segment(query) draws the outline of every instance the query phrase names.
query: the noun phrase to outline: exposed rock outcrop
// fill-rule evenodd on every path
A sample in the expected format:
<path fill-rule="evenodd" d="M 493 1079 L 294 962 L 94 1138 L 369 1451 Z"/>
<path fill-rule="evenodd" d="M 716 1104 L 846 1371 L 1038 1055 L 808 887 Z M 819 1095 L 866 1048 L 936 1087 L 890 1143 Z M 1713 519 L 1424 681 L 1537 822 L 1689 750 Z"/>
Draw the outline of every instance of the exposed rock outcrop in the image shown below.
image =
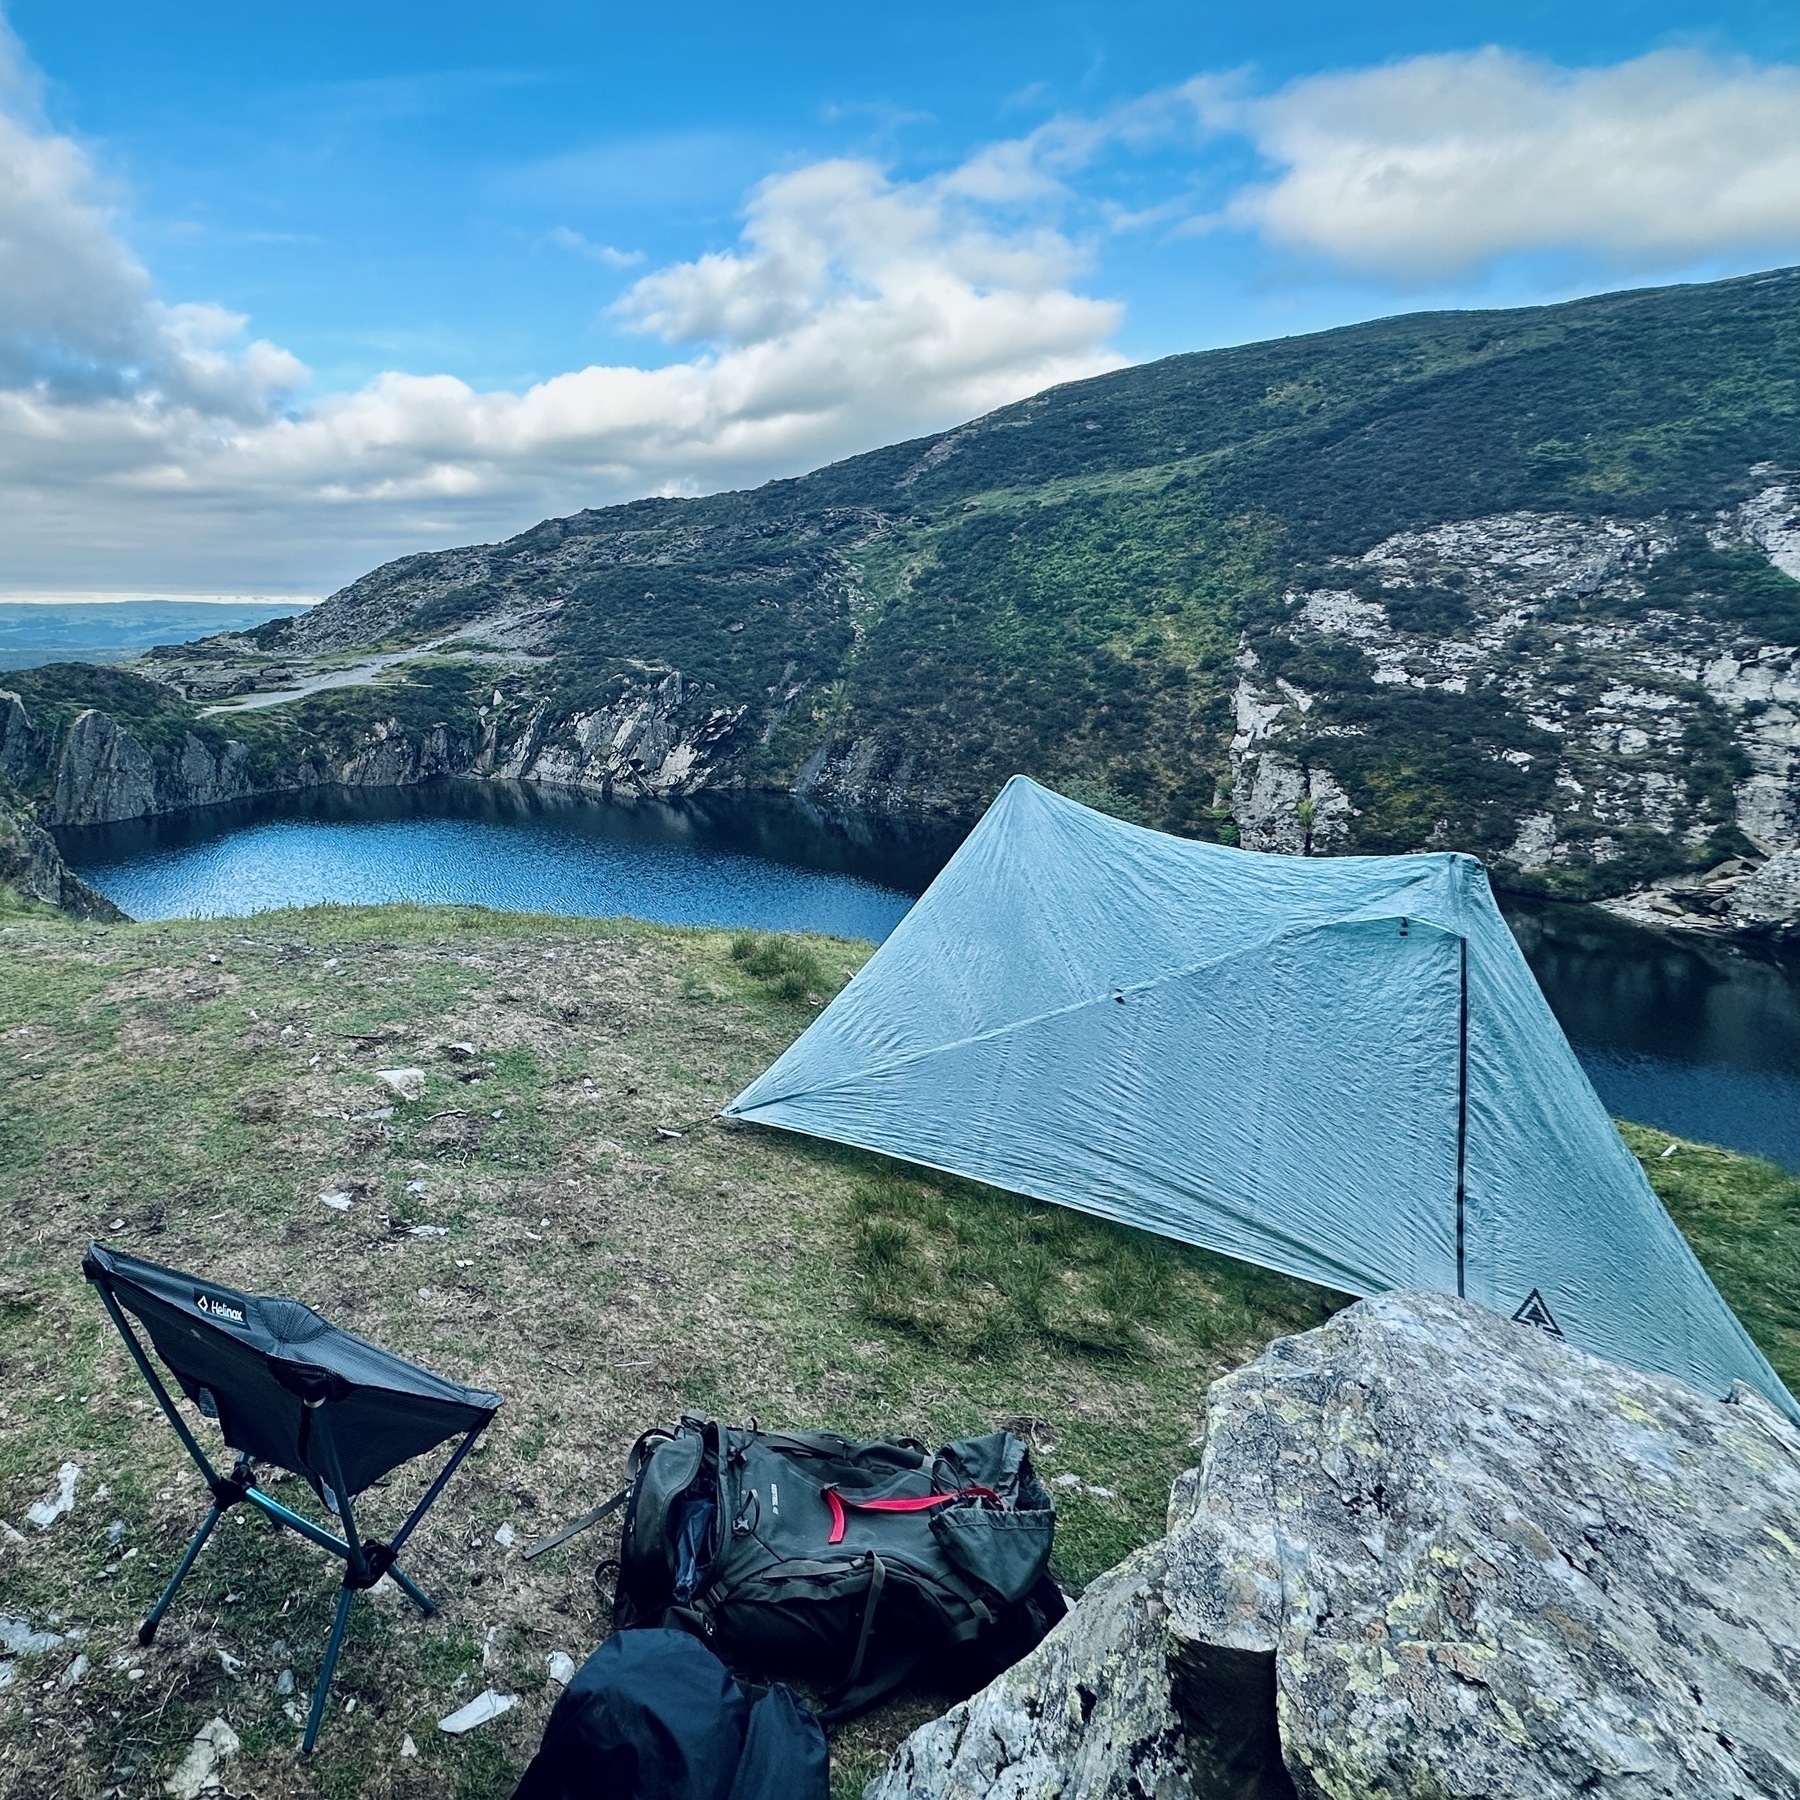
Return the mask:
<path fill-rule="evenodd" d="M 1732 858 L 1697 878 L 1668 878 L 1630 895 L 1600 902 L 1605 909 L 1639 924 L 1782 939 L 1800 936 L 1800 850 L 1785 850 L 1764 861 L 1753 857 Z"/>
<path fill-rule="evenodd" d="M 19 695 L 9 690 L 0 690 L 0 774 L 15 783 L 28 779 L 43 760 L 45 750 L 40 733 L 36 730 Z"/>
<path fill-rule="evenodd" d="M 81 918 L 102 921 L 123 921 L 127 916 L 116 906 L 69 871 L 53 840 L 32 817 L 28 808 L 0 785 L 0 884 L 21 898 L 53 906 Z"/>
<path fill-rule="evenodd" d="M 247 770 L 249 752 L 242 743 L 228 742 L 216 751 L 190 730 L 159 758 L 108 713 L 90 708 L 79 714 L 66 731 L 58 757 L 50 801 L 50 818 L 57 825 L 83 825 L 113 822 L 241 798 L 253 791 Z"/>
<path fill-rule="evenodd" d="M 1739 576 L 1705 563 L 1705 551 L 1794 559 L 1800 521 L 1794 488 L 1776 480 L 1714 523 L 1700 546 L 1668 521 L 1514 513 L 1400 534 L 1333 568 L 1320 585 L 1288 595 L 1288 619 L 1275 633 L 1276 660 L 1247 640 L 1239 655 L 1231 803 L 1243 844 L 1287 852 L 1332 849 L 1352 839 L 1354 771 L 1368 740 L 1406 727 L 1374 697 L 1351 707 L 1317 677 L 1333 671 L 1371 694 L 1405 688 L 1467 698 L 1466 718 L 1443 722 L 1471 730 L 1507 831 L 1489 850 L 1501 873 L 1538 877 L 1647 860 L 1677 863 L 1726 840 L 1748 859 L 1718 879 L 1732 881 L 1800 845 L 1800 617 L 1770 621 L 1721 603 L 1689 604 L 1685 593 Z M 1665 881 L 1659 921 L 1763 929 L 1798 920 L 1778 874 L 1741 905 L 1687 904 L 1685 893 L 1708 882 L 1684 872 Z M 1445 827 L 1423 819 L 1424 847 L 1436 847 Z M 1285 671 L 1315 671 L 1311 688 Z M 1778 626 L 1784 642 L 1763 641 Z"/>
<path fill-rule="evenodd" d="M 1800 1792 L 1800 1431 L 1746 1389 L 1727 1402 L 1601 1361 L 1475 1306 L 1438 1296 L 1398 1293 L 1355 1305 L 1318 1330 L 1282 1341 L 1210 1390 L 1200 1465 L 1175 1484 L 1168 1537 L 1103 1578 L 1033 1655 L 903 1745 L 867 1800 L 1128 1800 L 1400 1795 L 1536 1800 L 1578 1795 L 1793 1800 Z"/>
<path fill-rule="evenodd" d="M 549 725 L 550 708 L 542 706 L 494 772 L 507 776 L 573 787 L 605 795 L 675 797 L 699 792 L 719 778 L 746 708 L 710 706 L 676 670 L 629 687 L 611 706 L 572 714 Z"/>

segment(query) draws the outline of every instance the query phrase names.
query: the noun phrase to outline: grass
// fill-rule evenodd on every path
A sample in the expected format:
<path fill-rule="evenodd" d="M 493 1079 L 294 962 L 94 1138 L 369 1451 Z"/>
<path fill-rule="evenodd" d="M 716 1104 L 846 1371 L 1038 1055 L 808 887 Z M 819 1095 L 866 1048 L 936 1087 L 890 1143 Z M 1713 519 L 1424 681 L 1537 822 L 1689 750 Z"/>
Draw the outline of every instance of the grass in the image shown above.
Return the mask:
<path fill-rule="evenodd" d="M 1666 1207 L 1699 1253 L 1713 1279 L 1791 1392 L 1800 1394 L 1800 1181 L 1772 1163 L 1623 1123 L 1620 1132 L 1644 1166 Z"/>
<path fill-rule="evenodd" d="M 717 1120 L 718 1107 L 779 1053 L 868 951 L 838 942 L 394 906 L 104 928 L 20 910 L 0 916 L 0 1514 L 0 1610 L 69 1639 L 48 1654 L 18 1658 L 0 1697 L 0 1790 L 9 1796 L 154 1795 L 206 1721 L 223 1714 L 244 1744 L 224 1779 L 259 1796 L 502 1796 L 518 1777 L 554 1697 L 545 1659 L 559 1649 L 580 1660 L 606 1629 L 591 1571 L 612 1543 L 600 1530 L 527 1566 L 516 1548 L 609 1494 L 636 1433 L 685 1409 L 938 1440 L 1006 1422 L 1029 1435 L 1059 1503 L 1057 1572 L 1075 1588 L 1161 1530 L 1169 1479 L 1186 1464 L 1209 1380 L 1342 1302 L 1320 1290 L 1102 1223 L 862 1155 Z M 203 1491 L 78 1273 L 90 1237 L 258 1291 L 294 1293 L 342 1324 L 507 1397 L 505 1410 L 414 1541 L 413 1573 L 445 1606 L 431 1622 L 385 1604 L 360 1605 L 317 1756 L 301 1764 L 282 1673 L 306 1702 L 336 1589 L 321 1555 L 249 1518 L 220 1528 L 150 1650 L 134 1632 L 204 1507 Z M 1800 1183 L 1745 1159 L 1639 1132 L 1631 1140 L 1723 1288 L 1788 1380 L 1800 1384 Z M 835 1791 L 848 1797 L 943 1699 L 921 1691 L 835 1734 Z M 522 1697 L 515 1711 L 459 1740 L 434 1722 L 488 1685 Z M 68 1460 L 82 1468 L 74 1511 L 43 1532 L 24 1521 Z M 366 1502 L 373 1529 L 396 1520 L 416 1489 L 408 1469 Z M 375 1077 L 393 1066 L 426 1071 L 424 1100 L 398 1101 Z"/>

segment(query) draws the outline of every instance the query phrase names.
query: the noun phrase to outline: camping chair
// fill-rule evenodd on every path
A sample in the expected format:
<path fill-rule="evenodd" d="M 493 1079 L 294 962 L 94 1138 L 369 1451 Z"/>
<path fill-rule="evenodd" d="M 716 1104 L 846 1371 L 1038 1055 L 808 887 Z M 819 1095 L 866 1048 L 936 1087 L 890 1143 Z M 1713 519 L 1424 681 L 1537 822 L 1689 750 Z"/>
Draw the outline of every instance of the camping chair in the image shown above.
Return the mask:
<path fill-rule="evenodd" d="M 437 1607 L 395 1563 L 403 1546 L 503 1401 L 500 1395 L 451 1383 L 331 1324 L 294 1299 L 248 1295 L 93 1244 L 84 1257 L 83 1274 L 93 1283 L 145 1379 L 212 1493 L 212 1504 L 162 1595 L 138 1631 L 146 1646 L 224 1512 L 243 1501 L 344 1560 L 342 1588 L 305 1730 L 303 1752 L 313 1750 L 355 1594 L 388 1575 L 427 1616 Z M 396 1534 L 386 1544 L 361 1537 L 354 1518 L 353 1499 L 392 1469 L 460 1434 L 461 1441 Z M 216 1420 L 238 1459 L 228 1476 L 215 1471 L 124 1315 L 134 1313 L 183 1392 L 205 1417 Z M 341 1537 L 280 1504 L 255 1484 L 257 1461 L 287 1469 L 307 1481 L 342 1527 Z"/>

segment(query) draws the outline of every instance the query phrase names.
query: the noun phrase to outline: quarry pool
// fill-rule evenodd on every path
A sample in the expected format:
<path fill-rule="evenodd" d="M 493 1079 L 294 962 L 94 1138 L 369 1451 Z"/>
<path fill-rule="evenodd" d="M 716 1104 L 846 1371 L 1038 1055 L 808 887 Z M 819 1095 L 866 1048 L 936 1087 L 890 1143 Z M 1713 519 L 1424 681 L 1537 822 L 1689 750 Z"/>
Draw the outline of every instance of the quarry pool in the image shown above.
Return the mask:
<path fill-rule="evenodd" d="M 682 805 L 608 804 L 530 785 L 446 782 L 418 788 L 323 792 L 163 819 L 58 834 L 70 864 L 134 917 L 239 916 L 280 906 L 406 900 L 597 916 L 632 914 L 670 923 L 817 931 L 881 941 L 956 846 L 952 833 L 830 820 L 793 801 L 714 798 Z M 1800 1171 L 1800 957 L 1642 930 L 1590 908 L 1505 902 L 1509 923 L 1604 1102 L 1615 1115 L 1765 1156 Z"/>

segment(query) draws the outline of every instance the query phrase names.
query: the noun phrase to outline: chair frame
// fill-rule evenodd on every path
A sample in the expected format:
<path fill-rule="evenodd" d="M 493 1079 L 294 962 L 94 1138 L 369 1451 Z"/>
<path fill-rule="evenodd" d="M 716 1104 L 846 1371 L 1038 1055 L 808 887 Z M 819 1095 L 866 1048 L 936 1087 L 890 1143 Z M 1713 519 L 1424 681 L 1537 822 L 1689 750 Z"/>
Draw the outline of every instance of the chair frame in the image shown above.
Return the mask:
<path fill-rule="evenodd" d="M 489 1421 L 478 1422 L 463 1438 L 398 1531 L 386 1543 L 363 1539 L 355 1524 L 353 1502 L 345 1488 L 324 1395 L 302 1401 L 311 1413 L 309 1443 L 320 1453 L 321 1473 L 344 1531 L 341 1537 L 279 1503 L 256 1485 L 252 1458 L 241 1452 L 229 1475 L 218 1474 L 156 1371 L 108 1284 L 95 1282 L 102 1299 L 133 1358 L 181 1442 L 200 1471 L 212 1495 L 211 1508 L 191 1540 L 165 1589 L 138 1631 L 139 1645 L 148 1646 L 207 1540 L 226 1512 L 239 1503 L 250 1503 L 277 1525 L 289 1528 L 345 1562 L 341 1590 L 303 1736 L 302 1754 L 310 1754 L 315 1745 L 355 1596 L 389 1575 L 426 1617 L 437 1613 L 437 1605 L 400 1569 L 395 1559 Z"/>

